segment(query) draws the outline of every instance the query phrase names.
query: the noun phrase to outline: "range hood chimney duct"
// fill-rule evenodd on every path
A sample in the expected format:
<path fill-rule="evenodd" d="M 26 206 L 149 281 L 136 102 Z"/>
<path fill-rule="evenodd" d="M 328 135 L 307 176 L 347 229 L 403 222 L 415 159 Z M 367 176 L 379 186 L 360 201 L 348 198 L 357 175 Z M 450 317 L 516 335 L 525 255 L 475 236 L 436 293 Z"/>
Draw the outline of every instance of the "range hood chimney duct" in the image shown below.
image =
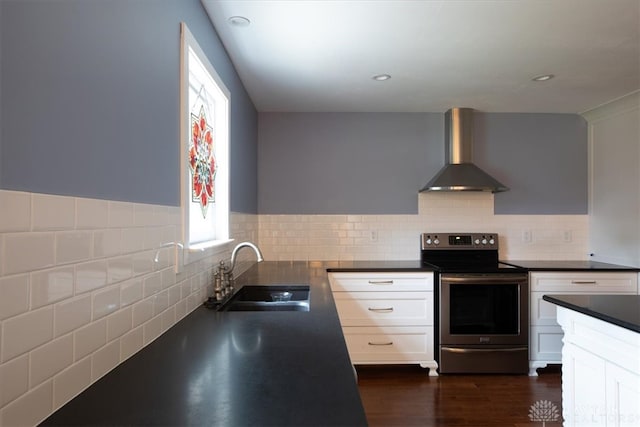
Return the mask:
<path fill-rule="evenodd" d="M 419 192 L 436 191 L 489 191 L 493 193 L 505 191 L 509 189 L 478 167 L 473 162 L 473 118 L 474 110 L 470 108 L 452 108 L 445 113 L 445 154 L 446 160 L 445 165 Z"/>

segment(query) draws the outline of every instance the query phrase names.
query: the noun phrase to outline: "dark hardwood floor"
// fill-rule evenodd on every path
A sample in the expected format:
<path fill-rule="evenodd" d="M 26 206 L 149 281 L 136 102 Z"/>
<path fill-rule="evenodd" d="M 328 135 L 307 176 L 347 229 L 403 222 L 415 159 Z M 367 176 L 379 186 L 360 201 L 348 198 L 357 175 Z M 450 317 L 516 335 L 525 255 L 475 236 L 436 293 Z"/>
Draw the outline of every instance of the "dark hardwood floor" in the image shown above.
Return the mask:
<path fill-rule="evenodd" d="M 357 366 L 358 385 L 368 421 L 370 426 L 511 426 L 524 427 L 543 426 L 542 421 L 532 421 L 529 417 L 531 406 L 540 401 L 548 401 L 557 407 L 558 414 L 562 414 L 561 401 L 561 376 L 558 366 L 539 371 L 539 376 L 531 377 L 524 375 L 444 375 L 437 377 L 426 376 L 427 371 L 416 366 Z M 545 427 L 561 426 L 561 418 L 556 422 L 546 421 Z"/>

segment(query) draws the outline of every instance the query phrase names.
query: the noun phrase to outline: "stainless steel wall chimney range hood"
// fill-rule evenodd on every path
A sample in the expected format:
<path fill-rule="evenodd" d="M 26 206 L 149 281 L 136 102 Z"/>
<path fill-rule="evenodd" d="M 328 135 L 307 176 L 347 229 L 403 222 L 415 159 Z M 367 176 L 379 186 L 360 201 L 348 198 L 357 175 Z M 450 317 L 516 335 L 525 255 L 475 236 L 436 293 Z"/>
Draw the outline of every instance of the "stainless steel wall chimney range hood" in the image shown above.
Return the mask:
<path fill-rule="evenodd" d="M 508 188 L 472 163 L 473 159 L 473 108 L 452 108 L 445 113 L 445 157 L 446 164 L 419 192 L 436 191 L 489 191 L 493 193 L 507 191 Z"/>

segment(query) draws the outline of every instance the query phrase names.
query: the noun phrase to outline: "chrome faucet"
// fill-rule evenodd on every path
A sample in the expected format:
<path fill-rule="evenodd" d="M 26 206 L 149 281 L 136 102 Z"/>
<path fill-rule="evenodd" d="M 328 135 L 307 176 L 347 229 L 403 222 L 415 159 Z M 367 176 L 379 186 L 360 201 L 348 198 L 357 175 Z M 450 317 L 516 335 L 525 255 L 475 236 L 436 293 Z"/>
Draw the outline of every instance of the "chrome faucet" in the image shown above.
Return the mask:
<path fill-rule="evenodd" d="M 231 255 L 230 266 L 224 271 L 230 273 L 234 270 L 236 260 L 236 256 L 239 250 L 244 247 L 249 247 L 253 249 L 256 254 L 257 258 L 257 262 L 263 262 L 263 256 L 259 248 L 254 244 L 250 242 L 242 242 L 237 245 L 233 250 Z"/>
<path fill-rule="evenodd" d="M 225 298 L 225 297 L 233 292 L 234 284 L 233 270 L 235 267 L 237 252 L 244 247 L 249 247 L 253 249 L 257 257 L 257 262 L 262 262 L 264 259 L 260 250 L 257 246 L 250 242 L 241 242 L 233 250 L 231 256 L 230 265 L 225 265 L 224 261 L 220 261 L 218 268 L 214 275 L 214 283 L 215 299 L 219 301 Z"/>

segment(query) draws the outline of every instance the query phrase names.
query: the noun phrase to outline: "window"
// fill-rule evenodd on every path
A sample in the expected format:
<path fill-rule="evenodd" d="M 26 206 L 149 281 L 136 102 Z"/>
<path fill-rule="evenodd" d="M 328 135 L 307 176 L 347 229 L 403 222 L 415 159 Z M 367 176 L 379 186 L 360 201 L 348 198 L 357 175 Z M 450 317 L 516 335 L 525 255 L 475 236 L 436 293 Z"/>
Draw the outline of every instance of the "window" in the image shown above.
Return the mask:
<path fill-rule="evenodd" d="M 203 249 L 228 242 L 229 238 L 229 153 L 230 93 L 188 29 L 185 23 L 181 23 L 181 88 L 180 92 L 181 112 L 180 138 L 181 154 L 181 198 L 183 234 L 186 257 L 190 251 Z"/>

